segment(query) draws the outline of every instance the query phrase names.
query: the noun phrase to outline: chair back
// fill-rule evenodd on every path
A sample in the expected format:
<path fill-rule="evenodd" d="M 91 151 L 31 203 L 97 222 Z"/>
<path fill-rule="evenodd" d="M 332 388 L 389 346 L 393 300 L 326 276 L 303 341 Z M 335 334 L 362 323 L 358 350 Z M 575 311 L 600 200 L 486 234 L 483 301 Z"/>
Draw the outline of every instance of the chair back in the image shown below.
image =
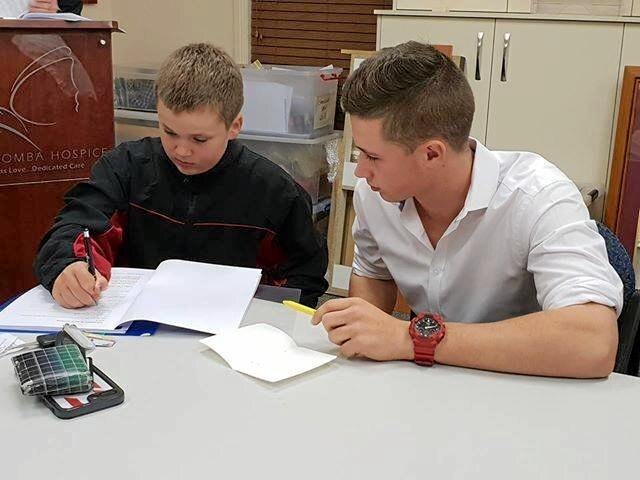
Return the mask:
<path fill-rule="evenodd" d="M 598 230 L 605 241 L 609 262 L 619 275 L 624 287 L 624 300 L 623 309 L 618 319 L 619 343 L 614 372 L 639 376 L 640 340 L 639 330 L 640 320 L 640 292 L 635 289 L 635 275 L 632 262 L 627 252 L 618 238 L 611 230 L 597 221 Z"/>
<path fill-rule="evenodd" d="M 619 341 L 614 372 L 638 376 L 640 375 L 640 337 L 639 333 L 640 319 L 640 291 L 636 290 L 625 303 L 621 314 L 618 319 Z"/>
<path fill-rule="evenodd" d="M 632 262 L 626 250 L 618 238 L 610 229 L 600 222 L 597 222 L 599 232 L 605 241 L 609 262 L 618 274 L 623 284 L 624 290 L 624 298 L 625 304 L 636 290 L 636 284 L 635 275 Z"/>

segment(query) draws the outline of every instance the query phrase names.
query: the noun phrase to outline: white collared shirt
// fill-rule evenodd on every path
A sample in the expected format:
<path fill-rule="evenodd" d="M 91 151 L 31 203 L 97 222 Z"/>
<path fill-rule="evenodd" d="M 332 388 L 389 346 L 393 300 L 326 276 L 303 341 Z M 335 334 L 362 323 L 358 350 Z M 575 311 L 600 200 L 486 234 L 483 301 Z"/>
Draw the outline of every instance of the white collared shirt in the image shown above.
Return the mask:
<path fill-rule="evenodd" d="M 29 0 L 0 0 L 0 17 L 15 18 L 24 13 L 28 11 L 29 7 Z"/>
<path fill-rule="evenodd" d="M 593 302 L 613 307 L 620 313 L 623 301 L 622 282 L 608 261 L 605 244 L 576 187 L 559 169 L 540 156 L 532 153 L 491 151 L 471 138 L 472 147 L 475 151 L 470 188 L 463 208 L 433 249 L 417 212 L 413 197 L 402 203 L 387 203 L 361 179 L 356 186 L 354 197 L 356 220 L 353 227 L 355 246 L 353 272 L 360 276 L 378 279 L 393 279 L 414 312 L 431 311 L 441 313 L 447 320 L 471 323 L 496 321 L 537 311 Z"/>

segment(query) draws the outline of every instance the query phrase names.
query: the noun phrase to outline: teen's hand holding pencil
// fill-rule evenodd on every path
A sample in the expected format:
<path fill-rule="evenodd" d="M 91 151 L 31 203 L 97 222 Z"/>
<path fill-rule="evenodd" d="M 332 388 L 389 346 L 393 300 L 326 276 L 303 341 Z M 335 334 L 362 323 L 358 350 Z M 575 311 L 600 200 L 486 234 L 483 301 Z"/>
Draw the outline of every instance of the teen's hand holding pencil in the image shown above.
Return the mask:
<path fill-rule="evenodd" d="M 318 310 L 290 301 L 282 301 L 286 306 L 311 316 L 311 324 L 316 325 L 322 324 L 327 332 L 329 340 L 340 347 L 341 354 L 347 358 L 358 357 L 365 357 L 380 361 L 393 360 L 413 360 L 414 356 L 413 344 L 409 334 L 408 322 L 396 318 L 361 298 L 350 297 L 330 300 L 324 303 Z"/>

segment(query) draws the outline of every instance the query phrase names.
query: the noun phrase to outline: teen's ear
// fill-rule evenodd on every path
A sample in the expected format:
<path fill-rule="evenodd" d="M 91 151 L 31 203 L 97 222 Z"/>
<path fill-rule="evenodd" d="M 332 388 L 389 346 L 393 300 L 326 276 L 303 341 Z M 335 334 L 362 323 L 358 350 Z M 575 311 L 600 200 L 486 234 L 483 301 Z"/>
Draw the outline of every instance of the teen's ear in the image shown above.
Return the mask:
<path fill-rule="evenodd" d="M 434 160 L 443 159 L 447 149 L 445 143 L 439 140 L 430 140 L 423 143 L 418 148 L 422 156 L 426 160 Z"/>
<path fill-rule="evenodd" d="M 242 129 L 243 123 L 243 118 L 242 114 L 238 114 L 238 115 L 234 120 L 231 125 L 229 129 L 229 136 L 228 134 L 229 139 L 236 139 L 240 133 Z"/>

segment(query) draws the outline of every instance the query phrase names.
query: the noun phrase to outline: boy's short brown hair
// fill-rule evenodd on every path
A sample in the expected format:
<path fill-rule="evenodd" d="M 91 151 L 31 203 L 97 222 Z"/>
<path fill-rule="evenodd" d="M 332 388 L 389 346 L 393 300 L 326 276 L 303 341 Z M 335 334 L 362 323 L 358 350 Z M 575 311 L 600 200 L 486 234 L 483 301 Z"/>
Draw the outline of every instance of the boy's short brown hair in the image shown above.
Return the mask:
<path fill-rule="evenodd" d="M 430 45 L 411 41 L 391 48 L 385 48 L 363 62 L 358 69 L 349 76 L 343 87 L 341 104 L 345 112 L 364 118 L 381 118 L 383 122 L 383 132 L 386 139 L 403 146 L 409 151 L 414 151 L 421 142 L 438 137 L 460 151 L 467 143 L 475 109 L 472 91 L 462 71 L 448 58 Z"/>
<path fill-rule="evenodd" d="M 228 129 L 240 112 L 244 101 L 242 76 L 238 67 L 231 57 L 221 49 L 206 43 L 194 43 L 182 47 L 171 53 L 161 66 L 156 83 L 156 91 L 157 97 L 166 107 L 175 112 L 191 112 L 206 105 L 216 110 Z"/>

